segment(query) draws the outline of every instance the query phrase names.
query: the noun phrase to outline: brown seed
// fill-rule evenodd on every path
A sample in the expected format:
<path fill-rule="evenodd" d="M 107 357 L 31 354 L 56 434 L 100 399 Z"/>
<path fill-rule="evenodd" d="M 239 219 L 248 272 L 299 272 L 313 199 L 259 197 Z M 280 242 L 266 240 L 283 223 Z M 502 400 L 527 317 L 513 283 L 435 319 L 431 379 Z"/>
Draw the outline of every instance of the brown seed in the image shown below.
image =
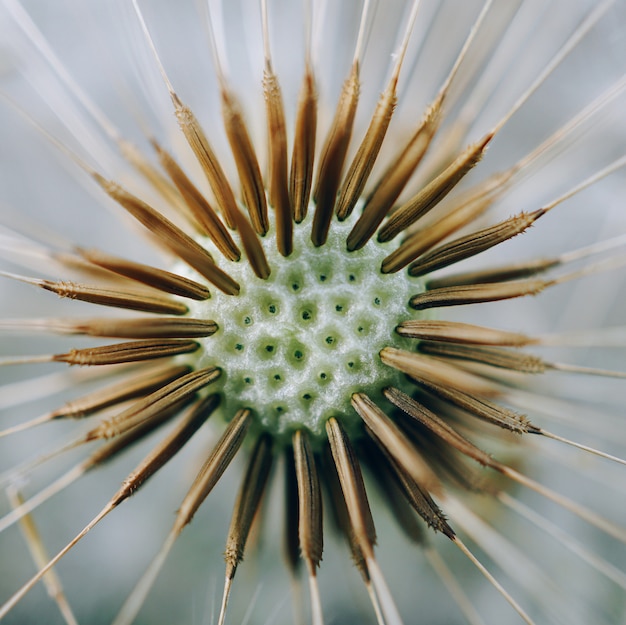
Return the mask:
<path fill-rule="evenodd" d="M 439 480 L 420 453 L 392 420 L 366 395 L 362 393 L 357 393 L 352 396 L 352 405 L 377 440 L 411 477 L 419 485 L 424 489 L 431 492 L 441 492 L 441 485 Z"/>
<path fill-rule="evenodd" d="M 316 204 L 311 238 L 315 246 L 320 246 L 325 243 L 334 209 L 342 171 L 351 137 L 358 100 L 360 87 L 358 60 L 352 64 L 351 73 L 344 83 L 331 128 L 328 134 L 321 154 L 313 197 Z"/>
<path fill-rule="evenodd" d="M 536 211 L 532 213 L 521 213 L 495 225 L 475 232 L 452 241 L 430 251 L 417 260 L 409 269 L 410 275 L 419 276 L 464 260 L 489 249 L 523 232 L 528 228 L 542 215 L 544 211 Z"/>
<path fill-rule="evenodd" d="M 269 194 L 270 200 L 275 212 L 277 249 L 284 256 L 289 256 L 293 249 L 293 214 L 289 196 L 287 138 L 281 89 L 278 80 L 267 60 L 263 80 L 263 86 L 266 103 L 269 161 Z"/>
<path fill-rule="evenodd" d="M 234 195 L 218 159 L 213 151 L 205 134 L 199 122 L 191 110 L 183 104 L 175 93 L 170 93 L 175 109 L 175 113 L 180 127 L 188 143 L 195 155 L 210 185 L 219 207 L 229 228 L 235 228 L 234 213 L 237 206 Z"/>
<path fill-rule="evenodd" d="M 152 296 L 143 292 L 118 289 L 114 290 L 69 282 L 54 282 L 45 280 L 32 281 L 42 288 L 55 293 L 61 297 L 114 307 L 153 313 L 182 315 L 188 312 L 187 306 L 173 299 L 156 295 Z"/>
<path fill-rule="evenodd" d="M 372 517 L 359 464 L 349 439 L 340 423 L 333 417 L 326 422 L 326 429 L 332 455 L 339 479 L 355 540 L 366 561 L 373 559 L 373 547 L 376 541 L 376 535 Z"/>
<path fill-rule="evenodd" d="M 299 511 L 298 516 L 299 542 L 302 555 L 306 562 L 310 574 L 314 575 L 322 557 L 323 545 L 322 516 L 322 505 L 320 485 L 314 456 L 306 432 L 299 430 L 294 433 L 293 438 L 294 467 L 297 480 Z"/>
<path fill-rule="evenodd" d="M 402 336 L 424 340 L 449 342 L 465 344 L 478 345 L 523 346 L 535 343 L 535 339 L 522 334 L 457 322 L 432 320 L 411 320 L 400 323 L 396 328 L 397 333 Z"/>
<path fill-rule="evenodd" d="M 290 199 L 295 222 L 300 223 L 306 217 L 311 191 L 314 163 L 317 123 L 317 94 L 313 72 L 309 63 L 307 61 L 300 91 L 296 116 L 294 142 L 292 154 L 290 176 Z"/>
<path fill-rule="evenodd" d="M 75 349 L 63 354 L 54 355 L 52 359 L 57 362 L 64 362 L 71 365 L 88 366 L 95 366 L 117 364 L 167 357 L 183 353 L 189 353 L 197 350 L 201 346 L 196 341 L 172 339 L 154 339 L 150 340 L 135 341 L 93 348 Z"/>
<path fill-rule="evenodd" d="M 392 239 L 427 213 L 447 195 L 481 159 L 489 143 L 493 137 L 493 133 L 488 133 L 479 141 L 471 145 L 462 153 L 441 173 L 412 198 L 398 209 L 379 232 L 378 239 L 382 243 Z"/>
<path fill-rule="evenodd" d="M 248 210 L 253 228 L 260 235 L 264 235 L 269 227 L 267 205 L 264 186 L 257 158 L 238 102 L 234 94 L 224 85 L 221 89 L 222 105 L 222 114 L 226 132 L 237 169 L 242 189 L 243 200 Z"/>
<path fill-rule="evenodd" d="M 178 164 L 172 155 L 168 152 L 153 138 L 151 142 L 163 167 L 167 172 L 179 191 L 194 219 L 200 225 L 200 231 L 208 236 L 225 257 L 232 261 L 239 260 L 240 252 L 228 231 L 205 197 L 192 182 Z"/>
<path fill-rule="evenodd" d="M 436 307 L 441 307 L 497 301 L 538 294 L 553 283 L 552 281 L 536 280 L 519 281 L 490 284 L 475 284 L 464 286 L 439 288 L 427 291 L 411 298 L 410 304 L 414 309 L 419 310 Z"/>
<path fill-rule="evenodd" d="M 164 292 L 199 301 L 210 298 L 209 289 L 204 285 L 192 280 L 161 269 L 130 261 L 107 254 L 99 250 L 78 248 L 78 252 L 89 262 L 125 277 Z"/>

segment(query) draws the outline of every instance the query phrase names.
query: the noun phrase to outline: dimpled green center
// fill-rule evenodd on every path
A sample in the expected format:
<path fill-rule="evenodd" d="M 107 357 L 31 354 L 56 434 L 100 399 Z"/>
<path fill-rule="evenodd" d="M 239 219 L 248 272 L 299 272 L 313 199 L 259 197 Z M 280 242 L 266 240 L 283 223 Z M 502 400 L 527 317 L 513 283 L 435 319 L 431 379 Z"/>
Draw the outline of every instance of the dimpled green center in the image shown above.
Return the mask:
<path fill-rule="evenodd" d="M 258 280 L 245 260 L 224 267 L 241 286 L 240 296 L 227 296 L 213 288 L 210 300 L 190 305 L 190 317 L 214 319 L 220 328 L 217 333 L 203 340 L 198 367 L 218 365 L 223 371 L 219 384 L 223 395 L 222 408 L 227 419 L 243 406 L 253 409 L 259 426 L 279 439 L 297 428 L 305 427 L 316 437 L 323 437 L 325 420 L 337 415 L 349 432 L 360 426 L 360 419 L 350 404 L 352 393 L 363 392 L 380 401 L 382 389 L 389 385 L 406 387 L 404 376 L 381 363 L 379 351 L 387 345 L 406 346 L 407 342 L 394 333 L 399 321 L 416 316 L 408 307 L 409 297 L 422 290 L 421 283 L 402 272 L 390 275 L 380 274 L 381 261 L 390 251 L 389 246 L 370 241 L 363 250 L 347 253 L 345 241 L 355 219 L 332 223 L 327 243 L 317 248 L 310 241 L 311 217 L 294 227 L 294 251 L 287 259 L 279 254 L 271 230 L 262 242 L 271 270 L 269 280 Z"/>

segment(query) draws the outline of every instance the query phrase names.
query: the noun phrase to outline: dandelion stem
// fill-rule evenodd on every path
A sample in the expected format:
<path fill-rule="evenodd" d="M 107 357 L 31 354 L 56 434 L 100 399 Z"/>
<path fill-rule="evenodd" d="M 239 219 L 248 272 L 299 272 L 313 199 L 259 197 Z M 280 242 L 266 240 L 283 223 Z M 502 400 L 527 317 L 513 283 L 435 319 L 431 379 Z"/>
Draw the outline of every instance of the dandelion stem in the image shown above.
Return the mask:
<path fill-rule="evenodd" d="M 543 436 L 566 444 L 605 459 L 610 460 L 619 464 L 626 465 L 626 459 L 621 458 L 594 448 L 569 439 L 549 432 L 542 428 L 539 433 Z"/>
<path fill-rule="evenodd" d="M 536 623 L 532 620 L 515 600 L 483 565 L 471 552 L 459 538 L 455 537 L 453 542 L 466 556 L 489 582 L 504 598 L 527 624 L 528 625 L 536 625 Z"/>

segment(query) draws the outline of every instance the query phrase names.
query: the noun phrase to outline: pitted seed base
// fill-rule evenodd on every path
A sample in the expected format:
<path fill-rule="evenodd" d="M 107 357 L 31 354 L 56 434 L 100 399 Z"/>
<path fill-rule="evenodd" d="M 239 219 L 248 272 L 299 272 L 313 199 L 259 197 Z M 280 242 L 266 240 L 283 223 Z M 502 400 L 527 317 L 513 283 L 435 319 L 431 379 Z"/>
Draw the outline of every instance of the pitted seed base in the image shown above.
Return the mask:
<path fill-rule="evenodd" d="M 318 249 L 310 241 L 311 217 L 294 227 L 294 252 L 287 259 L 278 254 L 272 231 L 262 241 L 272 273 L 267 281 L 256 278 L 245 259 L 225 268 L 242 287 L 239 297 L 226 296 L 213 288 L 211 300 L 190 304 L 190 316 L 216 320 L 219 332 L 203 341 L 204 350 L 196 366 L 218 365 L 223 371 L 220 383 L 223 395 L 222 408 L 228 419 L 238 408 L 249 407 L 253 409 L 261 426 L 277 437 L 304 426 L 316 436 L 324 436 L 324 423 L 330 416 L 339 416 L 349 432 L 361 421 L 350 405 L 351 395 L 357 391 L 369 394 L 374 400 L 380 399 L 382 389 L 389 385 L 406 387 L 407 383 L 402 374 L 382 364 L 378 354 L 385 345 L 408 345 L 393 331 L 399 322 L 416 315 L 408 309 L 408 298 L 423 289 L 419 281 L 408 277 L 406 272 L 383 276 L 379 270 L 382 259 L 390 252 L 389 246 L 370 241 L 363 250 L 347 253 L 345 241 L 355 218 L 342 223 L 333 222 L 327 243 Z"/>

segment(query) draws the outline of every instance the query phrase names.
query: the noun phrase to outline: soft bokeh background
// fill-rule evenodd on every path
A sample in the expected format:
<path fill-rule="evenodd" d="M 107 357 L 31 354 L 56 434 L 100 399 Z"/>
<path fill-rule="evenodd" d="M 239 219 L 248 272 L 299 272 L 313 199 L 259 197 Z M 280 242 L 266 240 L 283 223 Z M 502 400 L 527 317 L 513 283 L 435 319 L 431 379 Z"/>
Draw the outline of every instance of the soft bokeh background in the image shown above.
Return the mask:
<path fill-rule="evenodd" d="M 189 162 L 188 154 L 177 132 L 168 97 L 146 51 L 128 1 L 32 0 L 23 3 L 69 72 L 126 136 L 147 149 L 142 123 Z M 161 261 L 143 242 L 139 231 L 88 179 L 3 100 L 0 104 L 0 224 L 35 237 L 93 245 L 140 261 Z M 82 623 L 109 623 L 170 527 L 175 510 L 215 434 L 207 427 L 160 475 L 98 527 L 58 567 L 70 601 Z M 620 1 L 496 139 L 472 180 L 513 164 L 626 71 L 626 2 Z M 234 465 L 180 539 L 137 622 L 206 624 L 216 618 L 223 577 L 221 556 L 240 468 Z M 151 196 L 92 125 L 71 136 L 57 115 L 61 112 L 72 125 L 77 121 L 45 62 L 33 51 L 10 18 L 6 3 L 0 3 L 0 89 L 27 110 L 41 126 L 112 176 Z M 219 98 L 201 9 L 192 2 L 145 1 L 141 4 L 165 65 L 178 92 L 199 116 L 230 175 L 235 170 L 218 120 Z M 446 312 L 446 317 L 530 332 L 566 331 L 624 324 L 626 305 L 623 269 L 561 286 L 535 299 Z M 385 149 L 392 148 L 420 117 L 457 52 L 481 3 L 425 0 L 401 80 L 401 98 Z M 625 180 L 623 170 L 559 207 L 525 235 L 466 266 L 559 253 L 626 232 Z M 249 623 L 291 623 L 290 582 L 280 562 L 282 474 L 278 465 L 261 535 L 238 572 L 229 614 L 231 623 L 242 622 L 250 606 Z M 517 188 L 496 209 L 501 216 L 540 207 L 625 151 L 624 97 L 606 110 L 569 153 L 553 159 Z M 525 2 L 533 34 L 510 58 L 495 97 L 484 104 L 469 137 L 476 138 L 501 117 L 594 2 Z M 375 506 L 381 564 L 406 623 L 462 623 L 455 606 L 425 565 L 418 550 L 410 551 L 384 508 Z M 262 51 L 257 3 L 240 0 L 227 4 L 218 45 L 227 51 L 232 81 L 243 102 L 259 152 L 263 156 L 264 127 L 261 85 Z M 93 517 L 149 447 L 149 440 L 103 471 L 90 475 L 40 508 L 35 516 L 50 553 L 54 553 Z M 313 26 L 314 59 L 323 107 L 320 128 L 325 128 L 348 68 L 358 24 L 360 2 L 325 3 Z M 328 623 L 374 622 L 368 599 L 342 543 L 329 535 L 319 579 Z M 397 40 L 406 3 L 380 1 L 363 64 L 363 89 L 354 138 L 363 134 Z M 289 121 L 293 119 L 303 47 L 302 10 L 288 0 L 270 0 L 270 21 L 276 69 L 282 81 Z M 0 307 L 3 317 L 57 316 L 68 312 L 68 303 L 29 287 L 0 278 Z M 624 416 L 622 382 L 550 375 L 541 383 L 578 401 L 601 398 L 599 411 Z M 73 436 L 74 423 L 54 425 L 0 440 L 0 472 Z M 518 619 L 460 556 L 435 537 L 465 588 L 490 622 L 515 623 Z M 0 534 L 0 600 L 9 596 L 35 569 L 16 527 Z M 616 520 L 623 519 L 622 490 L 601 489 L 563 471 L 550 474 L 559 487 Z M 24 384 L 22 401 L 0 391 L 0 427 L 39 415 L 72 396 L 72 392 L 38 400 L 39 385 Z M 60 279 L 58 271 L 14 244 L 15 238 L 0 230 L 0 258 L 4 269 Z M 6 619 L 6 623 L 61 623 L 57 610 L 40 586 Z M 31 337 L 1 333 L 0 355 L 45 353 L 64 349 L 68 342 L 42 335 Z M 601 367 L 624 369 L 623 350 L 578 350 L 553 351 L 549 356 Z M 508 531 L 532 557 L 549 547 L 518 519 L 506 519 Z M 32 494 L 75 462 L 75 457 L 58 460 L 36 473 L 23 491 Z M 597 533 L 550 507 L 550 515 L 577 532 L 600 553 L 610 548 Z M 515 4 L 496 0 L 482 43 L 495 35 Z M 0 384 L 29 379 L 34 367 L 2 367 Z M 594 597 L 606 590 L 596 574 L 585 569 L 578 584 Z M 561 562 L 541 562 L 550 575 L 559 576 Z M 69 315 L 94 314 L 90 308 L 72 304 Z M 623 478 L 616 466 L 607 466 L 607 481 Z M 615 451 L 623 450 L 623 429 L 615 434 Z M 427 28 L 431 34 L 417 59 L 418 45 Z M 534 475 L 546 476 L 541 462 L 530 469 Z M 38 376 L 60 368 L 37 366 Z M 34 266 L 28 271 L 11 261 L 18 259 Z M 604 554 L 623 563 L 625 553 Z M 1 500 L 0 513 L 8 511 L 6 500 Z M 513 48 L 504 44 L 501 59 Z"/>

